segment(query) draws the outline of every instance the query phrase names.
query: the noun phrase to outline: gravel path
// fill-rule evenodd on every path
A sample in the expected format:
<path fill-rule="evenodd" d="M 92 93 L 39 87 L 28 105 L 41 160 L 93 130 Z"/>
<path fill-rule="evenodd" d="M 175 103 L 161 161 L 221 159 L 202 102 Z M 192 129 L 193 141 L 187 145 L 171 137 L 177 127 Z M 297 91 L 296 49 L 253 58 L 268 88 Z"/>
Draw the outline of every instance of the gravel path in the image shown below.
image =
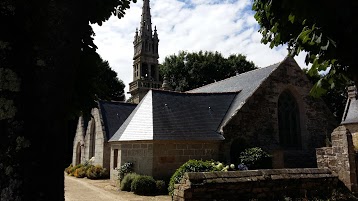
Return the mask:
<path fill-rule="evenodd" d="M 86 178 L 76 178 L 71 176 L 65 175 L 65 201 L 125 201 L 148 201 L 146 200 L 155 201 L 171 201 L 171 196 L 141 196 L 135 195 L 130 192 L 125 192 L 116 190 L 116 187 L 112 186 L 108 180 L 90 180 Z"/>

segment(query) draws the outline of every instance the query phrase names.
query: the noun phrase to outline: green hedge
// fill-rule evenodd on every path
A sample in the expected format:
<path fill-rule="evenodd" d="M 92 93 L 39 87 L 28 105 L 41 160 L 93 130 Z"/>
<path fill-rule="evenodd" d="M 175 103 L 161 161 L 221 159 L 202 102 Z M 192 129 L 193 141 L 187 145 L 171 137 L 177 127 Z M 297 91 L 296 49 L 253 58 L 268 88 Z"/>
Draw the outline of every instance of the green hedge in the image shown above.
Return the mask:
<path fill-rule="evenodd" d="M 131 187 L 132 183 L 135 178 L 141 176 L 135 173 L 128 173 L 130 174 L 126 174 L 120 183 L 120 189 L 123 191 L 129 191 L 127 192 L 131 191 Z"/>
<path fill-rule="evenodd" d="M 214 164 L 213 161 L 192 160 L 191 160 L 188 161 L 178 168 L 172 176 L 169 184 L 168 191 L 170 195 L 173 195 L 174 187 L 174 185 L 175 183 L 179 183 L 180 181 L 183 177 L 185 172 L 206 172 L 219 171 L 222 169 L 218 169 Z"/>
<path fill-rule="evenodd" d="M 65 167 L 65 172 L 69 175 L 70 175 L 70 171 L 73 167 L 73 166 L 71 163 L 66 169 Z"/>
<path fill-rule="evenodd" d="M 131 191 L 138 195 L 152 195 L 156 193 L 156 181 L 150 176 L 141 175 L 134 178 L 131 184 Z"/>
<path fill-rule="evenodd" d="M 74 171 L 73 176 L 74 176 L 78 178 L 82 178 L 86 177 L 86 173 L 87 169 L 85 166 L 83 166 L 78 168 Z"/>
<path fill-rule="evenodd" d="M 164 195 L 168 193 L 168 188 L 165 182 L 166 181 L 161 180 L 157 180 L 156 183 L 156 190 L 157 194 L 162 195 Z"/>
<path fill-rule="evenodd" d="M 97 165 L 96 166 L 90 165 L 87 170 L 86 173 L 87 178 L 92 179 L 101 179 L 108 178 L 109 176 L 109 174 L 106 168 L 101 167 L 103 166 Z"/>
<path fill-rule="evenodd" d="M 253 148 L 249 148 L 240 153 L 240 159 L 241 163 L 245 165 L 250 169 L 268 169 L 272 168 L 272 162 L 271 155 L 270 155 L 259 147 L 255 147 Z"/>

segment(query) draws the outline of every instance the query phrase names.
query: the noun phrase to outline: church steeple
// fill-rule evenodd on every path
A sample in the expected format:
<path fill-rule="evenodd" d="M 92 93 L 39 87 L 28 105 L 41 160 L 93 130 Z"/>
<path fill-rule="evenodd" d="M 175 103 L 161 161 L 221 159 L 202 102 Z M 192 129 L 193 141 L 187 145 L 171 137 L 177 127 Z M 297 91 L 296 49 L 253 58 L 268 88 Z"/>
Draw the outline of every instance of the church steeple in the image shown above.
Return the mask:
<path fill-rule="evenodd" d="M 142 14 L 141 19 L 140 30 L 142 35 L 145 34 L 151 35 L 152 33 L 152 29 L 151 18 L 150 11 L 149 0 L 143 0 Z"/>
<path fill-rule="evenodd" d="M 141 19 L 139 30 L 137 28 L 136 30 L 133 43 L 134 44 L 133 69 L 133 82 L 129 83 L 130 87 L 129 92 L 132 96 L 131 98 L 133 103 L 139 103 L 149 89 L 154 88 L 161 88 L 161 83 L 159 79 L 158 54 L 158 45 L 159 41 L 156 26 L 153 34 L 152 27 L 149 0 L 143 0 L 143 3 Z"/>

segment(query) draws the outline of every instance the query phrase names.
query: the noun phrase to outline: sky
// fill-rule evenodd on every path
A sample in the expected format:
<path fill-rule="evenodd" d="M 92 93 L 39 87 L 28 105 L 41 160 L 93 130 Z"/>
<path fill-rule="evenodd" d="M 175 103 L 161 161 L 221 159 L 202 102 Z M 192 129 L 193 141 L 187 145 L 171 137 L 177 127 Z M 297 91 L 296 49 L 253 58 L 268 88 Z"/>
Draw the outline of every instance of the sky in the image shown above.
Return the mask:
<path fill-rule="evenodd" d="M 254 17 L 254 13 L 251 9 L 252 5 L 252 0 L 151 0 L 150 2 L 152 21 L 152 27 L 156 26 L 158 31 L 159 43 L 159 63 L 163 62 L 165 57 L 171 55 L 176 54 L 180 51 L 196 52 L 201 50 L 206 51 L 217 51 L 226 57 L 232 54 L 241 54 L 246 55 L 248 61 L 252 61 L 259 67 L 265 67 L 282 61 L 287 54 L 287 46 L 285 45 L 271 49 L 268 44 L 265 45 L 260 42 L 262 35 L 258 32 L 259 26 Z M 100 26 L 93 24 L 92 27 L 95 33 L 94 41 L 98 48 L 97 51 L 103 59 L 108 61 L 113 70 L 118 73 L 118 78 L 124 82 L 125 86 L 125 93 L 129 88 L 129 82 L 133 81 L 132 73 L 133 55 L 134 51 L 133 46 L 133 41 L 136 28 L 139 28 L 141 17 L 141 11 L 143 0 L 137 0 L 137 4 L 132 2 L 124 17 L 119 19 L 114 15 Z M 308 68 L 304 61 L 306 53 L 303 52 L 294 58 L 301 68 Z M 126 94 L 126 98 L 129 99 L 129 94 Z"/>

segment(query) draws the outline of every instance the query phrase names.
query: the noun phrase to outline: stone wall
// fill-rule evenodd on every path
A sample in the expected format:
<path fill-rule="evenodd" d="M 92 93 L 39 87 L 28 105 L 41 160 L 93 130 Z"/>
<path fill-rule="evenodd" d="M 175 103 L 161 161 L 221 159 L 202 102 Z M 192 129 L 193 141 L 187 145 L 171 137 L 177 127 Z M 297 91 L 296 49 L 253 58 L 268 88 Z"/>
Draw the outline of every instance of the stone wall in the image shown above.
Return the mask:
<path fill-rule="evenodd" d="M 91 112 L 93 117 L 88 123 L 86 129 L 82 115 L 79 120 L 74 140 L 73 153 L 73 158 L 72 163 L 76 165 L 76 157 L 78 156 L 77 149 L 77 145 L 79 141 L 81 145 L 81 164 L 88 160 L 94 156 L 95 158 L 94 165 L 100 165 L 105 168 L 109 169 L 110 161 L 110 146 L 107 142 L 105 131 L 102 118 L 100 114 L 100 110 L 94 107 Z M 94 149 L 92 148 L 94 144 Z"/>
<path fill-rule="evenodd" d="M 91 131 L 94 130 L 94 120 L 95 119 L 91 118 L 88 123 L 87 128 L 85 128 L 84 143 L 84 158 L 85 160 L 89 160 L 92 153 L 90 153 L 90 149 L 91 145 L 92 144 L 94 139 L 92 139 Z M 93 112 L 93 109 L 92 110 Z"/>
<path fill-rule="evenodd" d="M 100 165 L 105 168 L 109 168 L 109 164 L 103 164 L 105 157 L 109 157 L 109 155 L 104 155 L 104 144 L 107 140 L 104 132 L 105 130 L 102 118 L 100 114 L 100 110 L 96 108 L 95 107 L 92 111 L 92 114 L 94 118 L 95 123 L 94 127 L 95 125 L 94 133 L 95 131 L 95 155 L 94 153 L 95 160 L 94 165 Z"/>
<path fill-rule="evenodd" d="M 354 148 L 352 137 L 351 133 L 347 130 L 345 126 L 339 126 L 332 132 L 331 137 L 332 143 L 332 147 L 325 147 L 316 149 L 317 161 L 317 166 L 320 168 L 327 168 L 338 175 L 339 179 L 346 185 L 348 189 L 354 192 L 358 192 L 357 185 L 356 154 Z"/>
<path fill-rule="evenodd" d="M 237 171 L 204 173 L 200 172 L 196 172 L 186 173 L 181 183 L 175 185 L 173 201 L 189 201 L 193 200 L 197 201 L 206 200 L 266 200 L 282 200 L 286 197 L 297 198 L 308 198 L 323 195 L 329 195 L 336 187 L 338 183 L 338 178 L 327 169 L 308 168 L 304 169 L 283 169 L 261 170 Z"/>
<path fill-rule="evenodd" d="M 220 142 L 214 141 L 174 141 L 168 141 L 166 142 L 155 142 L 153 148 L 153 175 L 155 178 L 166 179 L 170 178 L 175 171 L 179 167 L 186 162 L 191 159 L 204 160 L 218 160 L 219 150 Z"/>
<path fill-rule="evenodd" d="M 134 171 L 139 174 L 150 175 L 157 179 L 168 179 L 175 171 L 178 168 L 184 163 L 191 159 L 206 160 L 215 159 L 213 160 L 218 160 L 219 142 L 207 141 L 190 142 L 184 141 L 135 141 L 131 142 L 115 142 L 111 143 L 111 163 L 110 167 L 111 175 L 111 179 L 117 179 L 118 172 L 114 168 L 119 167 L 126 162 L 130 162 L 134 163 Z M 114 150 L 118 150 L 118 161 L 116 165 L 114 163 Z"/>
<path fill-rule="evenodd" d="M 127 162 L 132 162 L 134 165 L 134 171 L 139 174 L 148 175 L 152 175 L 153 165 L 153 143 L 146 141 L 133 141 L 128 142 L 115 142 L 111 144 L 110 174 L 111 180 L 116 180 L 118 176 L 118 171 L 115 170 L 116 166 L 118 168 L 122 165 Z M 118 150 L 117 164 L 114 164 L 114 150 Z"/>
<path fill-rule="evenodd" d="M 75 137 L 73 143 L 73 152 L 72 163 L 73 165 L 77 165 L 77 157 L 81 155 L 81 159 L 79 161 L 81 164 L 85 159 L 85 153 L 84 144 L 85 144 L 84 140 L 85 130 L 84 125 L 84 121 L 82 116 L 80 116 L 78 122 L 77 126 L 76 131 Z M 81 153 L 80 155 L 77 151 L 78 145 L 80 146 Z"/>
<path fill-rule="evenodd" d="M 358 124 L 345 124 L 344 126 L 349 130 L 352 136 L 353 142 L 353 143 L 355 150 L 358 150 Z"/>
<path fill-rule="evenodd" d="M 293 168 L 316 167 L 315 148 L 325 146 L 326 133 L 330 133 L 337 125 L 332 114 L 322 100 L 312 98 L 309 93 L 312 86 L 302 70 L 293 62 L 287 62 L 282 65 L 269 76 L 256 91 L 246 102 L 238 112 L 228 123 L 223 129 L 225 140 L 225 144 L 223 147 L 223 152 L 222 161 L 231 162 L 232 157 L 230 153 L 232 143 L 236 140 L 243 142 L 249 147 L 258 146 L 274 155 L 273 160 L 274 168 Z M 278 101 L 280 94 L 284 91 L 289 91 L 296 100 L 299 110 L 301 138 L 302 147 L 290 148 L 285 148 L 280 145 L 278 122 Z"/>

